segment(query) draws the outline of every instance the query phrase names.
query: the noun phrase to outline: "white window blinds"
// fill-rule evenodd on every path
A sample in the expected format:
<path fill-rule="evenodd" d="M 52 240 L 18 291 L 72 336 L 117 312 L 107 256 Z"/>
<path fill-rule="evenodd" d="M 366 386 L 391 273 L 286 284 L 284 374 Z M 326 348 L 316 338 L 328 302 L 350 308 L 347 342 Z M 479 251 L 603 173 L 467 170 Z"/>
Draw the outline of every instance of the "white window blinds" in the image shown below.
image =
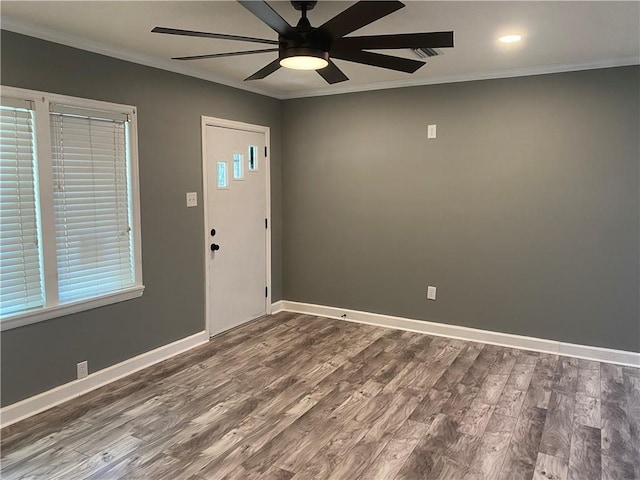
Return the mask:
<path fill-rule="evenodd" d="M 135 265 L 128 177 L 127 148 L 128 126 L 125 115 L 54 106 L 50 115 L 54 193 L 59 300 L 63 304 L 101 296 L 135 286 Z"/>
<path fill-rule="evenodd" d="M 7 315 L 21 313 L 44 305 L 44 295 L 40 245 L 38 228 L 37 189 L 34 124 L 31 102 L 3 98 L 0 110 L 0 275 L 2 279 L 0 291 L 0 315 Z"/>
<path fill-rule="evenodd" d="M 131 106 L 3 86 L 0 108 L 0 330 L 6 330 L 139 297 L 143 294 L 138 184 L 136 109 Z"/>

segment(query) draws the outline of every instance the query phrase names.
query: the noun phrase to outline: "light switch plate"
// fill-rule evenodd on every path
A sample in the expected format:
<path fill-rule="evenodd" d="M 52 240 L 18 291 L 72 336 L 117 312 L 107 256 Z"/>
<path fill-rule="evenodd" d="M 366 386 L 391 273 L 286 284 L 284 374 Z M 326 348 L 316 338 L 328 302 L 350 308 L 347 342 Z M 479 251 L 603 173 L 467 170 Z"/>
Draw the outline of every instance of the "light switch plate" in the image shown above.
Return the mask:
<path fill-rule="evenodd" d="M 186 203 L 187 207 L 193 207 L 197 206 L 198 202 L 197 201 L 197 192 L 187 192 L 186 195 Z"/>
<path fill-rule="evenodd" d="M 435 124 L 431 125 L 428 125 L 427 132 L 427 138 L 430 139 L 435 139 L 437 134 L 437 125 Z"/>
<path fill-rule="evenodd" d="M 428 286 L 427 289 L 427 299 L 432 300 L 436 300 L 436 287 L 434 286 Z"/>

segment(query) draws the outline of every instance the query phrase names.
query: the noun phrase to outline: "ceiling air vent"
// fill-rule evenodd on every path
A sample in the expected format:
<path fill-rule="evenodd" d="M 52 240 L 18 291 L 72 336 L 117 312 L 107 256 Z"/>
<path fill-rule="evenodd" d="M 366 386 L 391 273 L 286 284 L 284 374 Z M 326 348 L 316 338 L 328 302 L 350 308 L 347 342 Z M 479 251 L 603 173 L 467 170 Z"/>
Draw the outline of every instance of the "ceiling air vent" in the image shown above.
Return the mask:
<path fill-rule="evenodd" d="M 411 51 L 415 56 L 421 59 L 424 59 L 437 56 L 440 56 L 444 54 L 440 49 L 434 48 L 412 48 Z"/>

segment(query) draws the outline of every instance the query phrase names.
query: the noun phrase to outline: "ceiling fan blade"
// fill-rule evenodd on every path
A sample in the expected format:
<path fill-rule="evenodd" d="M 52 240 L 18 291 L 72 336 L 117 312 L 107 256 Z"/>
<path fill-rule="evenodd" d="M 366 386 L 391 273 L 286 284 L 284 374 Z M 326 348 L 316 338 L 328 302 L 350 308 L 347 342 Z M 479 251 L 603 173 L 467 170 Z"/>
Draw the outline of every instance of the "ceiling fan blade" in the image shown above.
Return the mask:
<path fill-rule="evenodd" d="M 220 53 L 190 56 L 176 57 L 172 57 L 172 60 L 184 60 L 207 59 L 216 58 L 237 56 L 270 52 L 277 52 L 279 49 L 262 49 L 258 50 L 243 51 Z"/>
<path fill-rule="evenodd" d="M 274 30 L 280 35 L 292 34 L 294 31 L 292 27 L 270 6 L 265 1 L 251 0 L 237 0 L 242 5 L 262 21 Z"/>
<path fill-rule="evenodd" d="M 324 68 L 317 70 L 317 72 L 327 83 L 332 84 L 342 82 L 348 80 L 348 77 L 335 65 L 336 64 L 329 59 L 328 65 Z"/>
<path fill-rule="evenodd" d="M 337 39 L 390 14 L 405 6 L 401 1 L 363 1 L 358 2 L 345 10 L 321 26 L 319 30 L 325 31 L 329 33 L 333 39 Z"/>
<path fill-rule="evenodd" d="M 278 45 L 278 41 L 274 40 L 242 36 L 215 33 L 184 30 L 164 27 L 156 27 L 150 32 L 157 33 L 188 36 L 208 38 L 232 40 L 244 41 L 274 45 Z"/>
<path fill-rule="evenodd" d="M 245 81 L 250 80 L 264 79 L 265 78 L 276 71 L 280 68 L 280 62 L 279 58 L 275 59 L 275 60 L 245 79 Z"/>
<path fill-rule="evenodd" d="M 413 73 L 418 69 L 423 66 L 426 62 L 380 54 L 366 51 L 332 51 L 330 55 L 335 58 L 353 62 L 363 64 L 409 73 Z"/>
<path fill-rule="evenodd" d="M 345 50 L 401 49 L 408 48 L 446 48 L 454 46 L 454 31 L 446 32 L 414 33 L 405 34 L 364 36 L 342 38 L 334 42 L 335 48 Z"/>

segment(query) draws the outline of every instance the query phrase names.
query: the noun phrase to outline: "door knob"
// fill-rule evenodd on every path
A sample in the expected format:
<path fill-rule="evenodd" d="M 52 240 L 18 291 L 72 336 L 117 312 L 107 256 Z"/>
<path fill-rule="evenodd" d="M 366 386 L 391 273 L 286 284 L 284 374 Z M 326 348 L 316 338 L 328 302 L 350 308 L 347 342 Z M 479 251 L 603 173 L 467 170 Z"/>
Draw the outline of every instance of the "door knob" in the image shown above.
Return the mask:
<path fill-rule="evenodd" d="M 216 251 L 220 249 L 220 246 L 216 244 L 211 244 L 210 249 L 211 247 L 211 251 Z"/>

